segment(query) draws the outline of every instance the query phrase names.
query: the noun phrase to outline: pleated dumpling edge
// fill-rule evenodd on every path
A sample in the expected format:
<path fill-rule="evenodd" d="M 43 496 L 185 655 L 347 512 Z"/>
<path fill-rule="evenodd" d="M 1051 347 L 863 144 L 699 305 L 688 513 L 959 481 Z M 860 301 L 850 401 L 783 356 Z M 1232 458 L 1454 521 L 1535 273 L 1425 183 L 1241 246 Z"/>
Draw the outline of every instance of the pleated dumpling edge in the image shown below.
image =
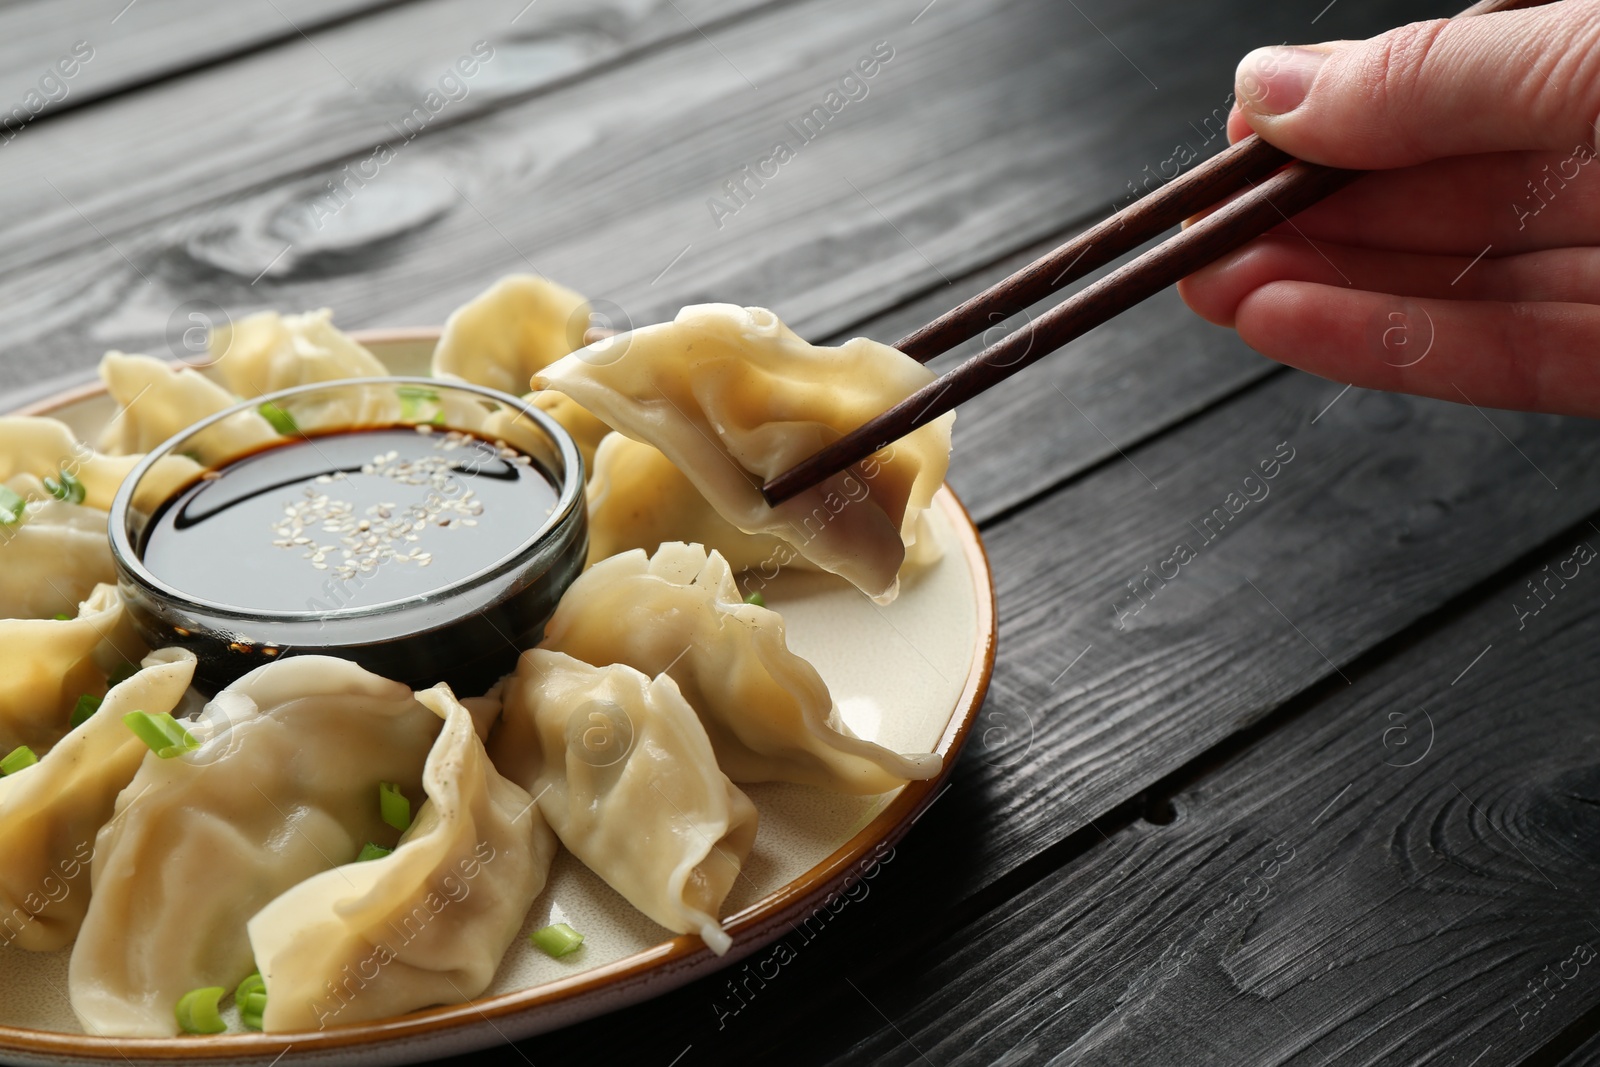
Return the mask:
<path fill-rule="evenodd" d="M 620 432 L 657 448 L 681 470 L 724 519 L 741 531 L 777 536 L 818 567 L 843 576 L 881 604 L 896 597 L 900 567 L 918 536 L 918 518 L 930 505 L 948 470 L 954 412 L 933 420 L 840 474 L 772 509 L 760 494 L 760 485 L 934 381 L 932 372 L 891 347 L 860 337 L 834 348 L 807 344 L 767 309 L 704 303 L 683 308 L 671 322 L 643 327 L 573 352 L 533 375 L 532 388 L 562 391 Z"/>
<path fill-rule="evenodd" d="M 556 840 L 530 795 L 498 772 L 487 756 L 474 715 L 444 684 L 416 694 L 445 723 L 428 756 L 421 783 L 426 798 L 413 824 L 390 855 L 328 870 L 290 888 L 256 913 L 247 924 L 249 940 L 267 989 L 266 1031 L 277 1032 L 383 1019 L 425 1007 L 473 998 L 487 988 L 531 905 L 546 883 Z"/>

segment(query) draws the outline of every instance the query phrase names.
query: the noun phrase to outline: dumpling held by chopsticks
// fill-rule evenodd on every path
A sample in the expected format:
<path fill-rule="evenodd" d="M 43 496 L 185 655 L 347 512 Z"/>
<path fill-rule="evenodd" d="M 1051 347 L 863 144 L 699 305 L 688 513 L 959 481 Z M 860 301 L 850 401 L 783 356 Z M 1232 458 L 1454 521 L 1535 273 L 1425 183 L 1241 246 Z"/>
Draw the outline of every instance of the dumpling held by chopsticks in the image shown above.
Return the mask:
<path fill-rule="evenodd" d="M 772 509 L 760 494 L 760 485 L 931 382 L 935 375 L 894 348 L 860 337 L 833 348 L 808 344 L 766 309 L 707 303 L 683 308 L 673 321 L 614 336 L 562 358 L 532 377 L 532 387 L 564 392 L 623 434 L 661 449 L 727 521 L 744 532 L 775 535 L 820 568 L 839 574 L 883 604 L 894 598 L 907 548 L 916 542 L 919 518 L 943 481 L 948 466 L 953 413 L 925 425 L 844 472 Z"/>

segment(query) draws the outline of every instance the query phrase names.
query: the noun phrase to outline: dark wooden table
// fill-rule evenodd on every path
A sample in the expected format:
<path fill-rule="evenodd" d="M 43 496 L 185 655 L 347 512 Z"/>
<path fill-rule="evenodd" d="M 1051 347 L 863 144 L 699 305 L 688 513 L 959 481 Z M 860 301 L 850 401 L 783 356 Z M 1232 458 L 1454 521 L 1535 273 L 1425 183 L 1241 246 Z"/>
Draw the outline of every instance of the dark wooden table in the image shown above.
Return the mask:
<path fill-rule="evenodd" d="M 987 708 L 949 788 L 857 900 L 768 981 L 722 975 L 599 1020 L 470 1059 L 539 1064 L 817 1062 L 958 1064 L 1600 1063 L 1600 757 L 1600 568 L 1567 563 L 1600 543 L 1600 427 L 1364 392 L 1283 370 L 1191 316 L 1170 292 L 962 409 L 951 481 L 982 524 L 998 581 L 1002 645 Z M 1461 0 L 933 0 L 133 0 L 17 0 L 0 7 L 0 111 L 22 106 L 0 138 L 0 396 L 13 403 L 91 368 L 106 347 L 181 354 L 185 328 L 223 314 L 332 305 L 344 327 L 432 324 L 503 272 L 536 269 L 595 297 L 619 324 L 652 322 L 703 299 L 769 305 L 810 338 L 896 337 L 1096 216 L 1179 157 L 1217 149 L 1235 60 L 1255 44 L 1362 36 L 1410 19 L 1448 14 Z M 892 56 L 822 123 L 813 111 L 873 49 Z M 493 51 L 473 76 L 440 81 L 480 41 Z M 92 52 L 69 80 L 41 81 L 73 49 Z M 794 156 L 759 182 L 748 177 L 782 140 Z"/>

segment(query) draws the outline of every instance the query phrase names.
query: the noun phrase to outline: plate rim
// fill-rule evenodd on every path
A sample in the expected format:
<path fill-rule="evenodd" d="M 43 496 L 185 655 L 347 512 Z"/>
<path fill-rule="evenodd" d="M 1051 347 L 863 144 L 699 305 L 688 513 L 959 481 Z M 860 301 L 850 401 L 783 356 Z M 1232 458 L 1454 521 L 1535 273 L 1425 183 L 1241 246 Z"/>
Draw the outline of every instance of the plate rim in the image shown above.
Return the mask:
<path fill-rule="evenodd" d="M 549 1027 L 520 1028 L 513 1040 L 580 1022 L 669 991 L 700 976 L 728 968 L 777 940 L 783 927 L 848 880 L 856 865 L 880 847 L 897 845 L 942 791 L 983 704 L 992 676 L 998 642 L 998 620 L 992 569 L 975 521 L 947 482 L 938 489 L 932 501 L 948 518 L 974 585 L 976 652 L 949 721 L 934 748 L 942 757 L 941 772 L 933 779 L 909 782 L 866 825 L 814 867 L 724 919 L 734 947 L 723 957 L 712 955 L 698 935 L 681 934 L 610 963 L 524 989 L 413 1012 L 395 1018 L 308 1031 L 143 1038 L 103 1037 L 0 1025 L 0 1050 L 51 1057 L 81 1056 L 130 1062 L 196 1062 L 276 1058 L 293 1049 L 310 1056 L 468 1034 L 475 1027 L 504 1020 L 552 1018 Z M 48 416 L 61 407 L 106 394 L 106 386 L 97 380 L 62 390 L 5 414 L 15 416 Z M 349 331 L 357 342 L 379 346 L 437 341 L 440 328 L 417 327 Z M 168 362 L 203 368 L 204 364 L 172 359 Z M 563 1005 L 579 1007 L 556 1017 Z"/>

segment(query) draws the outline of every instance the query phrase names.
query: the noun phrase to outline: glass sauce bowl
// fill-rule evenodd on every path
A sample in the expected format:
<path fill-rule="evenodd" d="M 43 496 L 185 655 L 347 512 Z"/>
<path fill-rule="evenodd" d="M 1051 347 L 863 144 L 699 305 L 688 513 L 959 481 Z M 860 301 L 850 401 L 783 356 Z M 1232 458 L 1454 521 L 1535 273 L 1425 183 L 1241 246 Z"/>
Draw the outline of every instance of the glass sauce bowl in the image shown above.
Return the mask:
<path fill-rule="evenodd" d="M 191 426 L 149 453 L 124 480 L 110 511 L 109 534 L 121 592 L 134 627 L 149 647 L 183 646 L 198 655 L 197 686 L 210 693 L 269 661 L 297 654 L 332 654 L 419 689 L 445 680 L 462 696 L 479 694 L 514 667 L 519 652 L 538 643 L 559 599 L 583 567 L 587 549 L 583 459 L 570 435 L 548 415 L 509 395 L 465 382 L 389 376 L 303 385 L 242 403 Z M 338 500 L 344 478 L 361 478 L 370 498 L 373 480 L 408 470 L 404 458 L 353 468 L 339 463 L 363 443 L 404 445 L 406 439 L 382 431 L 409 431 L 436 450 L 449 443 L 503 472 L 516 464 L 528 482 L 527 507 L 501 493 L 499 511 L 486 505 L 470 488 L 452 487 L 482 472 L 425 457 L 422 482 L 394 480 L 395 509 Z M 229 481 L 290 456 L 289 447 L 341 474 L 238 490 L 234 501 L 207 514 L 269 504 L 278 519 L 257 535 L 254 523 L 235 541 L 204 540 L 182 507 L 250 483 Z M 443 563 L 436 589 L 420 577 L 419 541 Z M 152 568 L 144 558 L 154 536 L 176 538 L 180 529 L 191 540 L 166 542 L 165 564 Z M 447 555 L 486 539 L 495 547 L 482 559 Z M 189 551 L 205 582 L 174 573 Z M 367 533 L 373 523 L 387 532 L 375 549 Z M 466 528 L 494 523 L 493 537 Z M 391 579 L 405 573 L 400 593 Z M 531 476 L 544 478 L 543 497 Z M 443 532 L 454 519 L 458 533 Z"/>

